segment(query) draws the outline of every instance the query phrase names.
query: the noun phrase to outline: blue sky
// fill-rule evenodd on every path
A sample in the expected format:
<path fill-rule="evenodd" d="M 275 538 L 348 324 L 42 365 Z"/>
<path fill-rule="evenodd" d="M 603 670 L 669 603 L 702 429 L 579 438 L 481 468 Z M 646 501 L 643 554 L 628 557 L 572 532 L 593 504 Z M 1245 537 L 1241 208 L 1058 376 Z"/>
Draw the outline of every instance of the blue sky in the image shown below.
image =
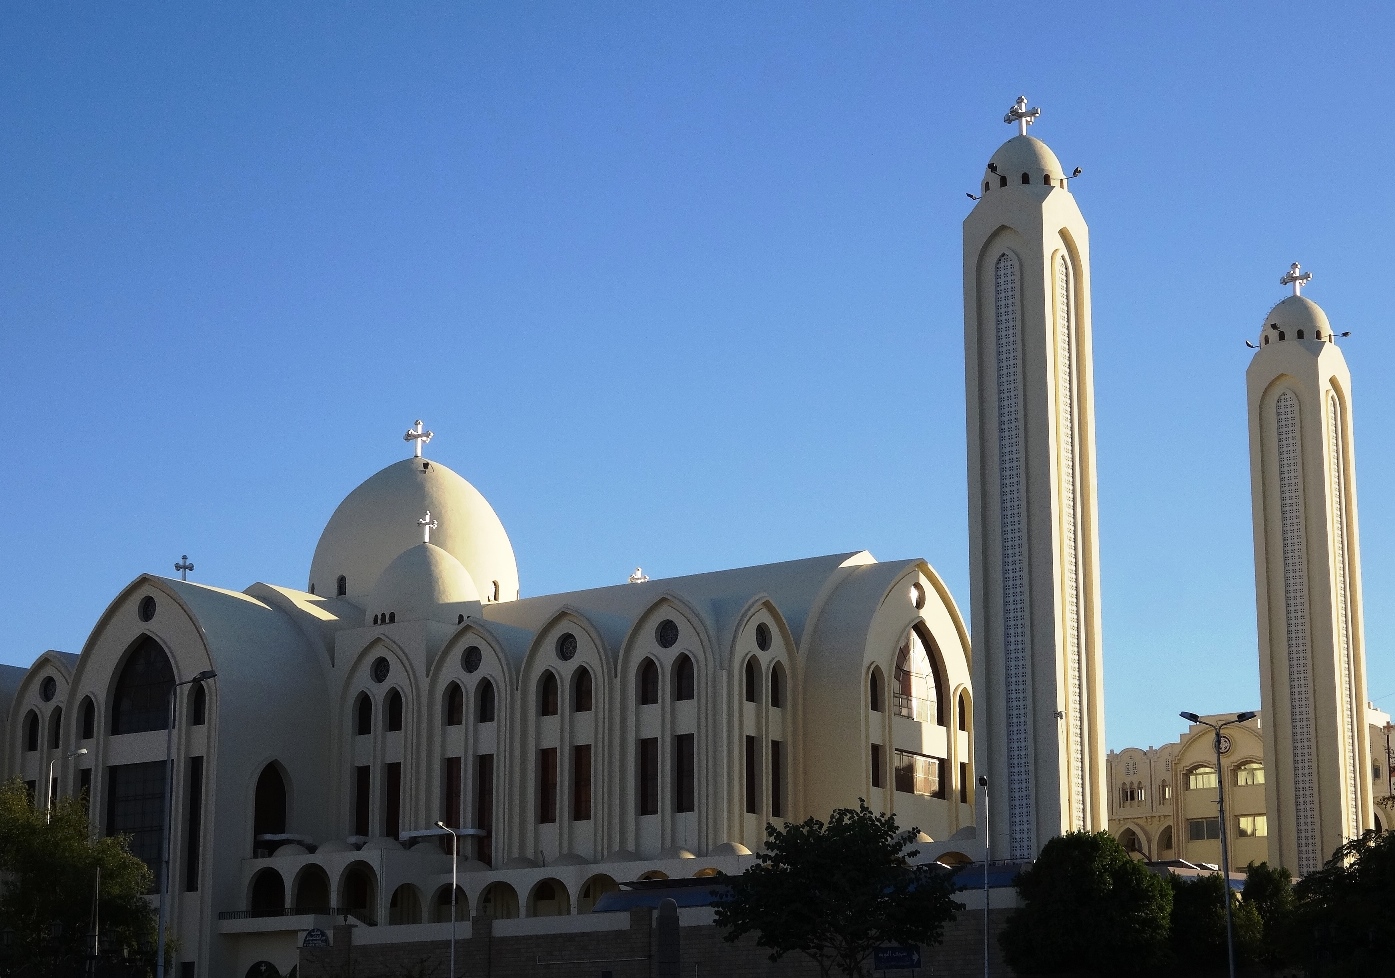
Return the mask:
<path fill-rule="evenodd" d="M 1019 92 L 1045 111 L 1034 132 L 1085 175 L 1071 186 L 1091 227 L 1108 744 L 1162 744 L 1181 730 L 1176 714 L 1258 707 L 1243 340 L 1256 334 L 1291 260 L 1316 272 L 1309 294 L 1343 331 L 1354 384 L 1370 695 L 1395 708 L 1395 450 L 1389 305 L 1393 287 L 1390 94 L 1395 88 L 1385 12 L 1372 6 L 1052 4 L 891 4 L 8 5 L 0 15 L 0 580 L 9 607 L 0 661 L 26 664 L 47 647 L 77 651 L 103 607 L 133 577 L 191 555 L 197 580 L 240 589 L 257 579 L 303 586 L 316 537 L 335 505 L 358 482 L 405 452 L 400 433 L 418 416 L 438 433 L 428 451 L 482 489 L 512 534 L 525 594 L 618 583 L 639 563 L 655 577 L 864 548 L 883 558 L 926 556 L 967 608 L 960 226 L 985 160 L 1011 132 L 999 119 Z"/>

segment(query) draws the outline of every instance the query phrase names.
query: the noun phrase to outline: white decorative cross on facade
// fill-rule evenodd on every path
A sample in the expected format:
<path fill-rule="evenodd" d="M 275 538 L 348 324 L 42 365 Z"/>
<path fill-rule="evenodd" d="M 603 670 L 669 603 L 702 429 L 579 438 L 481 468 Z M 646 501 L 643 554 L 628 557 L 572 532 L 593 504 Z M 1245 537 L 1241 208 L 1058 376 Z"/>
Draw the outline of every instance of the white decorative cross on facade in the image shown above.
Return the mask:
<path fill-rule="evenodd" d="M 429 509 L 423 518 L 418 520 L 417 524 L 423 528 L 424 538 L 424 542 L 430 543 L 430 537 L 431 531 L 439 526 L 439 521 L 432 519 Z"/>
<path fill-rule="evenodd" d="M 195 569 L 193 564 L 188 559 L 188 554 L 182 555 L 181 562 L 175 564 L 173 568 L 181 573 L 181 580 L 187 581 L 187 574 Z"/>
<path fill-rule="evenodd" d="M 1025 136 L 1030 125 L 1034 123 L 1041 113 L 1040 107 L 1028 108 L 1026 95 L 1018 96 L 1013 106 L 1004 117 L 1004 123 L 1017 123 L 1019 127 L 1019 134 Z"/>
<path fill-rule="evenodd" d="M 415 457 L 420 458 L 422 454 L 423 445 L 431 440 L 434 435 L 434 431 L 423 431 L 423 420 L 417 419 L 413 428 L 409 429 L 403 436 L 404 441 L 415 441 Z"/>
<path fill-rule="evenodd" d="M 643 572 L 641 567 L 636 567 L 634 571 L 628 578 L 628 582 L 632 584 L 643 583 L 647 582 L 651 579 Z"/>
<path fill-rule="evenodd" d="M 1313 276 L 1312 272 L 1300 273 L 1300 266 L 1299 262 L 1293 262 L 1288 271 L 1280 280 L 1280 285 L 1293 285 L 1293 295 L 1297 296 L 1301 295 L 1301 288 L 1310 282 Z"/>

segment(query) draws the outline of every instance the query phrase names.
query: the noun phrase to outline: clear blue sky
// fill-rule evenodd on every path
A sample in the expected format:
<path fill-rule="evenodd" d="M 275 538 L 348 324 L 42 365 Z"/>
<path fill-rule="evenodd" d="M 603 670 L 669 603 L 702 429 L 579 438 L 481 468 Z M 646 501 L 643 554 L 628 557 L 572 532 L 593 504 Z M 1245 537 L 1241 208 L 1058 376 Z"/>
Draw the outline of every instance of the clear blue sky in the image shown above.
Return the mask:
<path fill-rule="evenodd" d="M 1034 132 L 1085 174 L 1072 187 L 1091 227 L 1109 745 L 1164 743 L 1182 728 L 1175 714 L 1258 707 L 1244 382 L 1247 348 L 1293 259 L 1317 274 L 1309 293 L 1351 337 L 1371 697 L 1395 707 L 1395 385 L 1390 384 L 1395 66 L 1380 6 L 880 3 L 874 4 L 168 4 L 7 4 L 0 18 L 0 578 L 7 609 L 1 661 L 26 664 L 47 647 L 77 651 L 100 612 L 128 580 L 191 555 L 198 580 L 239 589 L 258 579 L 303 586 L 319 529 L 352 486 L 405 452 L 400 433 L 418 416 L 438 433 L 428 452 L 469 478 L 493 503 L 513 538 L 526 595 L 620 582 L 639 563 L 655 577 L 864 548 L 883 558 L 926 556 L 967 608 L 960 225 L 987 157 L 1011 132 L 999 119 L 1021 91 L 1045 111 Z"/>

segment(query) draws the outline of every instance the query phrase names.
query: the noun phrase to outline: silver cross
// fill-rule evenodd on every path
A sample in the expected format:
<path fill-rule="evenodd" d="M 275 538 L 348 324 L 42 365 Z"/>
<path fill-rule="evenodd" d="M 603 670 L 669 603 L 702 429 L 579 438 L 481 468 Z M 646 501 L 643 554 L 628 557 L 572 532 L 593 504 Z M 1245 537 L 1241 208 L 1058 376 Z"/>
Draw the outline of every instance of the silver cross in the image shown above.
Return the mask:
<path fill-rule="evenodd" d="M 424 542 L 430 543 L 430 535 L 431 531 L 439 526 L 439 521 L 432 519 L 429 509 L 423 518 L 418 520 L 417 524 L 423 528 L 424 538 Z"/>
<path fill-rule="evenodd" d="M 1293 296 L 1300 296 L 1302 287 L 1310 282 L 1313 276 L 1312 272 L 1300 273 L 1300 266 L 1299 262 L 1293 262 L 1287 273 L 1280 278 L 1280 285 L 1293 285 Z"/>
<path fill-rule="evenodd" d="M 1039 107 L 1028 108 L 1026 95 L 1018 96 L 1013 106 L 1004 117 L 1004 123 L 1017 123 L 1019 127 L 1019 134 L 1025 136 L 1029 126 L 1033 124 L 1042 112 Z"/>
<path fill-rule="evenodd" d="M 433 431 L 423 431 L 423 420 L 417 419 L 413 428 L 409 429 L 403 436 L 404 441 L 415 441 L 415 457 L 421 458 L 423 445 L 431 440 L 434 435 Z"/>
<path fill-rule="evenodd" d="M 187 574 L 195 569 L 193 564 L 188 560 L 188 556 L 186 553 L 182 558 L 181 562 L 175 564 L 173 568 L 181 573 L 181 580 L 187 581 Z"/>

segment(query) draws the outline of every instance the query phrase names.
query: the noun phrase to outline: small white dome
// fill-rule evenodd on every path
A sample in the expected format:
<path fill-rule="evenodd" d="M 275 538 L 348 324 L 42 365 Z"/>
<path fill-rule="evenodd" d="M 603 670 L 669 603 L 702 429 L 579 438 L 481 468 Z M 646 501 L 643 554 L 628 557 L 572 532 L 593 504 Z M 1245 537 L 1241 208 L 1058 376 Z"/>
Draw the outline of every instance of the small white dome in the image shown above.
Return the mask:
<path fill-rule="evenodd" d="M 1267 315 L 1261 328 L 1260 346 L 1276 341 L 1297 339 L 1331 341 L 1332 329 L 1325 313 L 1316 303 L 1299 294 L 1287 297 L 1274 306 Z"/>
<path fill-rule="evenodd" d="M 1051 149 L 1042 141 L 1030 136 L 1019 135 L 1013 137 L 1000 146 L 990 160 L 990 165 L 996 168 L 996 173 L 986 169 L 983 180 L 996 190 L 1001 184 L 1000 178 L 1005 178 L 1007 187 L 1022 185 L 1022 175 L 1027 174 L 1027 184 L 1058 186 L 1060 181 L 1066 176 L 1059 161 Z"/>
<path fill-rule="evenodd" d="M 353 490 L 334 511 L 317 544 L 310 571 L 310 586 L 317 595 L 333 597 L 339 592 L 338 581 L 343 577 L 347 596 L 362 598 L 372 590 L 387 566 L 404 551 L 422 542 L 422 531 L 417 522 L 429 511 L 439 525 L 432 531 L 431 543 L 450 554 L 463 565 L 479 588 L 493 601 L 494 582 L 498 582 L 498 600 L 514 600 L 520 588 L 515 556 L 505 529 L 489 503 L 468 481 L 435 460 L 411 457 L 384 468 Z"/>
<path fill-rule="evenodd" d="M 381 574 L 368 599 L 369 613 L 393 614 L 395 621 L 412 621 L 441 617 L 441 606 L 462 602 L 480 602 L 479 592 L 469 572 L 454 556 L 433 544 L 423 542 L 405 551 L 395 558 Z M 450 614 L 448 623 L 455 621 L 455 614 Z"/>

